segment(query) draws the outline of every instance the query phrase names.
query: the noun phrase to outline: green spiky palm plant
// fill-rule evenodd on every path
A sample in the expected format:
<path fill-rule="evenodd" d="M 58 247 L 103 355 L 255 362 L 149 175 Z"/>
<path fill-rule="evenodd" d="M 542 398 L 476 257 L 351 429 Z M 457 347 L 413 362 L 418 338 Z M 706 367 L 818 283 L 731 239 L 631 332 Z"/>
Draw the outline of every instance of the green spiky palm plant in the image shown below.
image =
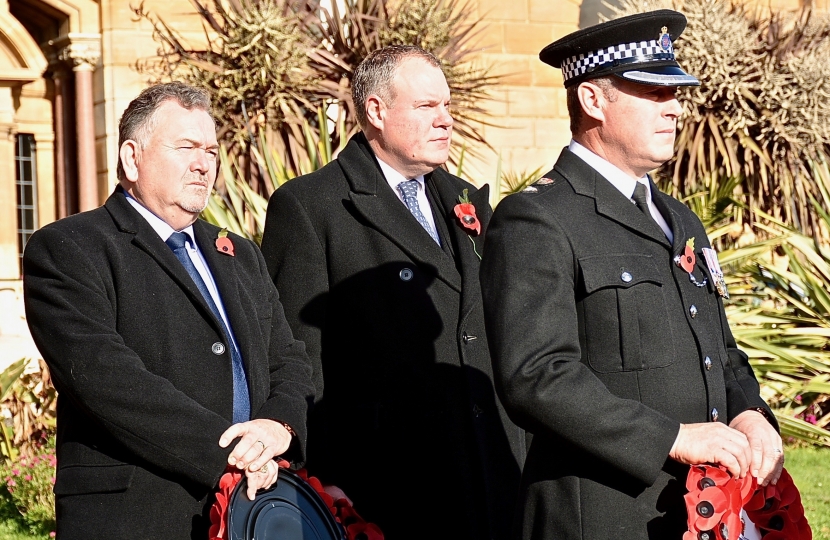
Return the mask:
<path fill-rule="evenodd" d="M 830 360 L 830 266 L 826 257 L 811 239 L 771 219 L 772 226 L 763 225 L 773 238 L 752 245 L 721 252 L 721 259 L 725 267 L 738 268 L 728 273 L 727 283 L 732 297 L 725 308 L 738 346 L 747 353 L 762 385 L 762 395 L 774 409 L 784 435 L 830 447 Z"/>
<path fill-rule="evenodd" d="M 238 157 L 228 153 L 224 145 L 220 145 L 220 171 L 216 186 L 201 217 L 212 223 L 260 243 L 264 229 L 268 200 L 271 194 L 281 185 L 297 176 L 310 173 L 329 163 L 342 148 L 333 149 L 329 138 L 325 137 L 321 139 L 305 120 L 301 125 L 305 148 L 296 170 L 285 161 L 281 153 L 270 144 L 265 134 L 261 133 L 251 153 L 254 165 L 259 169 L 265 191 L 265 195 L 252 188 L 240 166 Z M 325 116 L 321 108 L 318 113 L 321 122 Z"/>
<path fill-rule="evenodd" d="M 223 140 L 249 183 L 263 195 L 268 181 L 261 178 L 249 150 L 262 131 L 288 167 L 298 170 L 305 155 L 304 121 L 318 138 L 329 138 L 336 147 L 358 130 L 349 85 L 354 68 L 373 50 L 391 44 L 416 44 L 433 53 L 441 61 L 453 98 L 451 108 L 458 140 L 486 145 L 478 126 L 485 125 L 486 111 L 479 103 L 488 98 L 487 89 L 499 80 L 474 60 L 475 45 L 481 26 L 470 5 L 458 0 L 414 0 L 393 3 L 382 0 L 349 0 L 339 5 L 334 2 L 330 11 L 320 7 L 318 0 L 190 0 L 203 22 L 205 36 L 201 41 L 188 40 L 161 17 L 144 9 L 143 3 L 134 10 L 138 18 L 150 21 L 160 48 L 158 57 L 139 60 L 135 67 L 155 80 L 181 79 L 208 90 L 213 98 Z M 453 161 L 458 159 L 460 147 L 452 147 Z M 317 114 L 320 107 L 327 113 L 322 118 Z"/>
<path fill-rule="evenodd" d="M 759 210 L 755 228 L 763 230 L 765 239 L 720 251 L 719 260 L 724 268 L 730 297 L 725 303 L 726 313 L 738 346 L 747 353 L 762 387 L 762 395 L 773 408 L 784 436 L 817 445 L 830 446 L 830 311 L 830 248 Z M 733 215 L 743 207 L 739 179 L 732 178 L 719 181 L 720 190 L 700 192 L 685 200 L 702 219 L 713 244 L 726 235 L 734 233 Z M 830 225 L 830 217 L 815 203 L 824 226 Z"/>

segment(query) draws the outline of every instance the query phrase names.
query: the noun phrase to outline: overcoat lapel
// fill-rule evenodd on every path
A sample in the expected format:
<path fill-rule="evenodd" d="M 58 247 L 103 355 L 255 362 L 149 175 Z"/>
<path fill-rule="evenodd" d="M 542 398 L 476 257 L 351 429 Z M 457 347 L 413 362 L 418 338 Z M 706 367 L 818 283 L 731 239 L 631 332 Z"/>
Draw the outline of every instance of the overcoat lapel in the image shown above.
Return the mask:
<path fill-rule="evenodd" d="M 207 320 L 222 334 L 223 327 L 213 314 L 196 285 L 181 263 L 170 248 L 163 242 L 159 236 L 146 220 L 132 207 L 119 186 L 113 196 L 108 199 L 105 205 L 120 231 L 133 236 L 132 243 L 145 252 L 157 262 L 186 293 L 190 298 L 202 311 Z"/>
<path fill-rule="evenodd" d="M 258 375 L 256 370 L 251 369 L 252 360 L 263 357 L 264 353 L 257 345 L 262 343 L 262 339 L 252 335 L 252 326 L 249 321 L 252 314 L 245 311 L 243 305 L 255 305 L 254 300 L 250 298 L 247 290 L 239 285 L 238 268 L 235 257 L 219 252 L 215 246 L 217 235 L 215 228 L 198 219 L 193 226 L 197 244 L 209 268 L 222 300 L 224 310 L 242 357 L 245 368 L 249 390 L 261 387 L 255 379 Z M 251 404 L 263 402 L 266 396 L 256 396 L 250 394 Z"/>
<path fill-rule="evenodd" d="M 437 190 L 435 186 L 437 182 L 433 180 L 434 172 L 425 176 L 425 189 L 428 201 L 432 209 L 435 225 L 442 242 L 441 246 L 445 253 L 454 260 L 456 259 L 454 242 L 450 232 L 447 222 L 449 218 L 447 211 L 444 207 Z M 458 265 L 456 260 L 456 267 Z"/>
<path fill-rule="evenodd" d="M 564 176 L 569 182 L 577 193 L 594 198 L 597 212 L 602 215 L 642 235 L 662 244 L 667 248 L 671 247 L 668 240 L 660 227 L 639 210 L 633 203 L 624 196 L 606 179 L 569 150 L 565 149 L 556 164 L 554 169 Z M 657 188 L 652 188 L 654 193 Z"/>
<path fill-rule="evenodd" d="M 132 243 L 151 257 L 168 273 L 176 284 L 183 289 L 193 303 L 201 310 L 204 317 L 221 336 L 225 334 L 224 324 L 216 318 L 193 280 L 170 248 L 164 243 L 156 232 L 146 221 L 129 203 L 119 187 L 114 194 L 105 204 L 120 231 L 133 236 Z M 195 240 L 207 262 L 220 293 L 227 316 L 231 323 L 236 341 L 240 345 L 243 359 L 247 366 L 247 358 L 251 358 L 255 351 L 246 350 L 246 345 L 255 342 L 249 335 L 249 326 L 243 323 L 246 319 L 239 302 L 236 274 L 233 264 L 228 264 L 221 261 L 219 252 L 211 253 L 209 248 L 212 244 L 208 225 L 198 220 L 194 225 Z M 257 388 L 249 378 L 249 388 Z M 251 370 L 246 370 L 251 378 Z M 232 258 L 221 254 L 221 257 Z"/>
<path fill-rule="evenodd" d="M 654 183 L 650 180 L 652 199 L 659 211 L 667 221 L 672 231 L 673 237 L 673 241 L 672 252 L 673 256 L 678 255 L 683 249 L 688 238 L 686 238 L 687 234 L 681 217 L 677 212 L 673 210 L 669 202 L 672 198 L 658 190 Z"/>
<path fill-rule="evenodd" d="M 342 154 L 345 159 L 337 160 L 350 185 L 351 191 L 349 196 L 356 210 L 370 225 L 396 245 L 413 260 L 425 266 L 434 268 L 438 278 L 457 290 L 461 291 L 461 279 L 453 261 L 420 225 L 389 187 L 362 133 L 352 138 Z"/>
<path fill-rule="evenodd" d="M 444 170 L 438 169 L 431 175 L 430 182 L 450 235 L 449 241 L 454 245 L 455 256 L 458 269 L 461 274 L 463 286 L 461 298 L 461 321 L 481 300 L 478 277 L 480 262 L 478 254 L 483 254 L 483 234 L 487 224 L 481 217 L 490 216 L 489 197 L 489 184 L 469 194 L 470 201 L 476 209 L 476 213 L 482 226 L 482 234 L 475 236 L 468 234 L 467 229 L 463 228 L 454 212 L 455 205 L 459 204 L 458 197 L 462 195 L 448 178 L 444 178 Z"/>

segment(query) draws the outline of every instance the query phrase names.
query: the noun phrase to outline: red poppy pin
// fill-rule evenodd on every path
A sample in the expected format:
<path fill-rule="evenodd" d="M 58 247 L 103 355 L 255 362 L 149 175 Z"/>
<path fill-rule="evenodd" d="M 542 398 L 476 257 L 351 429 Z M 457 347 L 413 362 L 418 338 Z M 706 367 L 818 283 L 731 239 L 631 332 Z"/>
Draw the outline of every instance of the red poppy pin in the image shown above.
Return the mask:
<path fill-rule="evenodd" d="M 707 283 L 707 279 L 704 277 L 702 281 L 698 281 L 695 277 L 693 272 L 695 268 L 696 258 L 694 247 L 695 238 L 691 237 L 687 241 L 683 251 L 679 255 L 675 256 L 674 261 L 678 266 L 688 273 L 691 282 L 698 287 L 704 287 Z"/>
<path fill-rule="evenodd" d="M 231 240 L 228 236 L 228 232 L 226 228 L 223 228 L 218 234 L 218 236 L 215 242 L 216 247 L 219 252 L 230 256 L 234 256 L 234 248 L 233 244 Z"/>
<path fill-rule="evenodd" d="M 694 236 L 686 242 L 686 245 L 683 251 L 676 259 L 677 264 L 685 271 L 689 273 L 693 272 L 696 259 L 694 251 Z"/>
<path fill-rule="evenodd" d="M 468 189 L 464 189 L 461 196 L 458 197 L 459 203 L 454 208 L 454 212 L 459 219 L 463 227 L 469 230 L 474 231 L 477 236 L 481 231 L 481 225 L 479 219 L 477 218 L 474 205 L 470 201 L 468 195 Z"/>

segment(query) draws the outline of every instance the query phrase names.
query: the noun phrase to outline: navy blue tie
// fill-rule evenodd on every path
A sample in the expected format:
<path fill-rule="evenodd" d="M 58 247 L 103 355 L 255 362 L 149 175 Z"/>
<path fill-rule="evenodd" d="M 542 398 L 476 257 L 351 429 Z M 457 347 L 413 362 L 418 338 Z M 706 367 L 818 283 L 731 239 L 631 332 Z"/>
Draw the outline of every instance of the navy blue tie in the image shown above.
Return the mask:
<path fill-rule="evenodd" d="M 398 189 L 402 196 L 404 203 L 416 219 L 429 234 L 435 242 L 441 245 L 439 237 L 422 212 L 418 203 L 417 192 L 420 183 L 413 178 L 412 180 L 404 181 L 398 184 Z"/>
<path fill-rule="evenodd" d="M 231 351 L 233 378 L 233 422 L 238 423 L 250 420 L 250 400 L 244 368 L 241 355 L 231 338 L 230 330 L 226 325 L 206 285 L 191 259 L 186 248 L 187 242 L 192 241 L 187 233 L 175 232 L 168 239 L 166 243 L 173 251 L 192 279 L 201 293 L 216 318 L 222 325 L 228 345 Z"/>

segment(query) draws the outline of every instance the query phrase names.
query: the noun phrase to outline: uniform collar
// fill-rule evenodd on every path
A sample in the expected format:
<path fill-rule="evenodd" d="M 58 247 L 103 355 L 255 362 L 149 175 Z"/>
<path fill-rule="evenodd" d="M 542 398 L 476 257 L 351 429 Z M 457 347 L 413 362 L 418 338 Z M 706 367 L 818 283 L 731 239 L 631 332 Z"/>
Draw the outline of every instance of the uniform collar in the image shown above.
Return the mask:
<path fill-rule="evenodd" d="M 637 180 L 625 173 L 620 169 L 574 140 L 571 140 L 568 149 L 574 154 L 583 160 L 592 168 L 607 180 L 627 198 L 631 199 L 633 195 Z M 643 176 L 639 181 L 644 184 L 647 190 L 648 198 L 651 199 L 650 183 L 647 176 Z"/>

